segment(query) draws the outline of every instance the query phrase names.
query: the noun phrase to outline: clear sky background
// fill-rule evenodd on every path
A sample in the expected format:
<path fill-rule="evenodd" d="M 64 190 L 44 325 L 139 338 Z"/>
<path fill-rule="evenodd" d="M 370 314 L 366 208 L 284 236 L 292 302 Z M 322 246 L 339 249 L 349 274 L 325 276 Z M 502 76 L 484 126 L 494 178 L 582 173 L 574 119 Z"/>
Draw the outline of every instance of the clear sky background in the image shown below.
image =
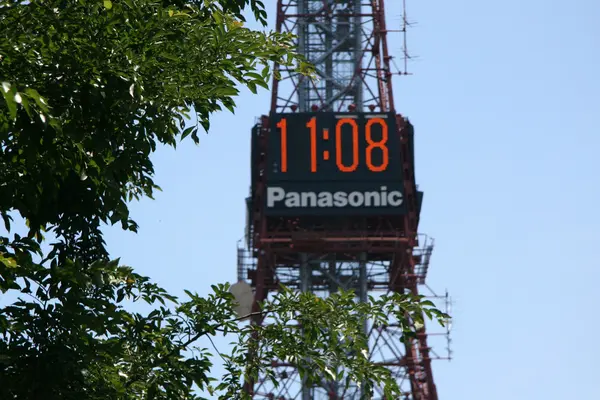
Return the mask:
<path fill-rule="evenodd" d="M 450 291 L 454 299 L 453 362 L 439 361 L 434 364 L 434 375 L 441 400 L 529 400 L 600 399 L 598 320 L 600 263 L 595 255 L 600 236 L 600 174 L 598 121 L 600 113 L 600 2 L 594 0 L 408 1 L 409 18 L 419 23 L 409 32 L 409 49 L 421 58 L 410 66 L 414 76 L 395 78 L 396 111 L 408 116 L 416 127 L 416 163 L 418 184 L 425 192 L 421 230 L 437 240 L 428 279 L 432 288 Z M 268 112 L 270 94 L 264 90 L 256 97 L 245 91 L 239 99 L 235 116 L 225 113 L 215 116 L 210 134 L 202 137 L 199 147 L 188 141 L 175 150 L 162 148 L 154 156 L 157 183 L 165 190 L 155 200 L 132 204 L 132 215 L 140 224 L 139 235 L 110 229 L 106 238 L 112 253 L 178 295 L 185 288 L 207 294 L 212 283 L 236 280 L 236 241 L 243 236 L 245 220 L 244 200 L 249 188 L 250 131 L 256 117 Z M 388 29 L 399 28 L 401 9 L 400 0 L 386 0 Z M 399 56 L 401 43 L 399 33 L 390 36 L 390 49 Z M 267 0 L 271 23 L 275 19 L 275 0 Z"/>

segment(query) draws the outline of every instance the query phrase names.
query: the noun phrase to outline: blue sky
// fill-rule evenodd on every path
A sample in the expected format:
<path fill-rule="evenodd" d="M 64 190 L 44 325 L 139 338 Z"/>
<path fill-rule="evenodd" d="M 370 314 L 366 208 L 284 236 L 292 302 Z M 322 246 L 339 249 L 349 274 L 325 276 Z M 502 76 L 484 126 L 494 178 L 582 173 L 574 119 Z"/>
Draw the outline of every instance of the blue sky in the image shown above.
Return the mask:
<path fill-rule="evenodd" d="M 600 398 L 600 382 L 596 377 L 600 348 L 597 337 L 600 326 L 594 315 L 600 302 L 600 269 L 593 249 L 599 238 L 600 162 L 595 159 L 600 146 L 596 119 L 600 117 L 600 2 L 590 0 L 554 1 L 531 0 L 430 2 L 408 1 L 409 17 L 418 23 L 409 33 L 409 49 L 421 58 L 410 66 L 414 76 L 395 78 L 396 111 L 408 116 L 416 127 L 417 180 L 425 193 L 421 230 L 437 240 L 428 279 L 431 286 L 442 291 L 447 287 L 454 299 L 453 362 L 439 361 L 434 364 L 434 375 L 441 400 L 551 400 Z M 155 155 L 156 181 L 165 190 L 153 200 L 132 204 L 132 215 L 140 224 L 139 235 L 109 229 L 107 239 L 111 253 L 177 294 L 185 288 L 206 294 L 213 283 L 236 280 L 236 241 L 242 237 L 245 220 L 244 201 L 249 185 L 249 134 L 256 117 L 268 112 L 270 94 L 265 91 L 256 96 L 243 92 L 235 116 L 225 113 L 215 116 L 210 134 L 202 137 L 199 147 L 188 141 L 175 149 L 161 148 Z M 399 28 L 400 1 L 387 1 L 388 28 Z M 400 35 L 390 35 L 390 49 L 399 55 Z M 273 23 L 275 0 L 265 1 Z"/>

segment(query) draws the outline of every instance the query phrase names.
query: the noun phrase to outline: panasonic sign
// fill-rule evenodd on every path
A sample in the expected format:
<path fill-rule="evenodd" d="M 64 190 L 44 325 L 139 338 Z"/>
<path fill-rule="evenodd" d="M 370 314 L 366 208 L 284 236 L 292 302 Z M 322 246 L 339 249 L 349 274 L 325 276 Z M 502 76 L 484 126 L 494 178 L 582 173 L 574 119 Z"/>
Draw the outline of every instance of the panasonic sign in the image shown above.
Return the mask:
<path fill-rule="evenodd" d="M 317 208 L 321 209 L 326 208 L 388 208 L 400 207 L 403 203 L 403 197 L 401 192 L 396 190 L 388 191 L 386 186 L 381 186 L 378 191 L 312 191 L 287 191 L 281 187 L 267 187 L 267 208 Z"/>

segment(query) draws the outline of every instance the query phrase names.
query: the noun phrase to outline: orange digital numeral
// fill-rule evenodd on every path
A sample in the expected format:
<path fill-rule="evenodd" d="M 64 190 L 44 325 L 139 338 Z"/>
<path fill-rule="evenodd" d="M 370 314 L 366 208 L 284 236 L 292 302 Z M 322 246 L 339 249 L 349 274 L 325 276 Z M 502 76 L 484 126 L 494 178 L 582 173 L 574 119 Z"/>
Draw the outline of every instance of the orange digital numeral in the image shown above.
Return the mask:
<path fill-rule="evenodd" d="M 352 172 L 356 170 L 358 166 L 359 162 L 358 130 L 357 124 L 355 120 L 350 118 L 343 118 L 338 121 L 336 128 L 336 163 L 339 170 L 343 172 Z M 351 165 L 347 166 L 343 164 L 342 155 L 342 132 L 341 127 L 346 124 L 352 125 L 353 160 Z"/>
<path fill-rule="evenodd" d="M 281 136 L 281 172 L 287 172 L 287 122 L 286 118 L 282 118 L 276 125 L 280 130 Z"/>
<path fill-rule="evenodd" d="M 311 142 L 310 146 L 311 146 L 310 150 L 311 154 L 311 172 L 317 172 L 317 153 L 316 142 L 317 130 L 316 117 L 313 117 L 306 125 L 310 130 L 310 138 Z"/>
<path fill-rule="evenodd" d="M 368 168 L 373 172 L 380 172 L 385 171 L 389 163 L 389 151 L 387 146 L 388 136 L 388 127 L 386 122 L 380 118 L 372 118 L 367 122 L 365 135 L 368 145 L 366 149 L 366 163 Z M 371 129 L 373 124 L 380 124 L 382 131 L 382 138 L 378 141 L 374 141 L 372 138 L 372 131 Z M 380 149 L 382 152 L 382 163 L 378 166 L 373 165 L 372 160 L 372 153 L 374 149 Z"/>

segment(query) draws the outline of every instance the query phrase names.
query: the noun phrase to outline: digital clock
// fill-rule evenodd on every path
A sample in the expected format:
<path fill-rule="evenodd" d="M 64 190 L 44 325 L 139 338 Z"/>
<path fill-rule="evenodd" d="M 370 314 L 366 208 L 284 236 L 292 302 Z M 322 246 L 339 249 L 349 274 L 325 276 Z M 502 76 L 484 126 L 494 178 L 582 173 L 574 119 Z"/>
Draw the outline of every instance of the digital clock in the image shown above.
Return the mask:
<path fill-rule="evenodd" d="M 377 212 L 396 214 L 404 212 L 403 195 L 402 163 L 400 148 L 400 137 L 395 116 L 391 113 L 344 113 L 320 112 L 315 113 L 297 113 L 271 114 L 270 118 L 266 157 L 267 211 L 282 215 L 293 209 L 299 215 L 326 212 L 338 215 L 347 214 L 370 214 Z"/>
<path fill-rule="evenodd" d="M 267 176 L 270 181 L 309 181 L 338 180 L 350 181 L 401 179 L 400 141 L 395 116 L 391 114 L 345 113 L 291 113 L 289 114 L 272 114 L 270 120 L 270 131 L 268 149 L 268 165 Z"/>

